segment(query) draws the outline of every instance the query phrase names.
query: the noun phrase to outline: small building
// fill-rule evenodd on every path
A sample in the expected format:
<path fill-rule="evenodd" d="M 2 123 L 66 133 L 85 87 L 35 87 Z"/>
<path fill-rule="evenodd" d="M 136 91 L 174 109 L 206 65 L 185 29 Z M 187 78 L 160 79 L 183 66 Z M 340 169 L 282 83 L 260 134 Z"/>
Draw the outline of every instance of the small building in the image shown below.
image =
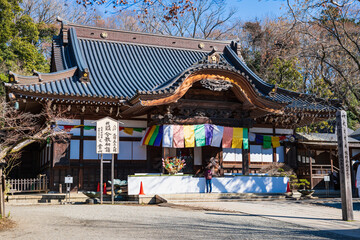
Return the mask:
<path fill-rule="evenodd" d="M 337 149 L 338 149 L 337 137 L 337 133 L 296 133 L 297 143 L 297 161 L 295 167 L 298 178 L 303 178 L 309 180 L 311 188 L 320 189 L 325 189 L 324 176 L 330 176 L 330 188 L 339 190 L 340 188 L 339 165 Z M 355 131 L 348 129 L 348 137 L 350 156 L 352 167 L 357 160 L 359 160 L 360 152 L 360 137 L 358 134 L 359 130 Z M 355 186 L 355 177 L 354 179 L 356 169 L 352 169 L 352 176 L 353 186 Z"/>
<path fill-rule="evenodd" d="M 265 165 L 281 162 L 296 166 L 297 162 L 297 153 L 294 129 L 301 126 L 335 117 L 335 113 L 341 106 L 335 101 L 328 101 L 309 95 L 286 90 L 267 83 L 252 72 L 244 62 L 241 56 L 239 43 L 231 41 L 215 41 L 149 34 L 77 25 L 61 21 L 61 30 L 59 35 L 53 38 L 50 73 L 34 72 L 34 76 L 27 77 L 11 73 L 9 83 L 5 84 L 7 94 L 12 93 L 20 108 L 27 111 L 39 111 L 43 103 L 51 101 L 53 110 L 65 112 L 65 119 L 57 121 L 58 126 L 69 131 L 72 139 L 67 143 L 53 143 L 46 145 L 39 145 L 37 150 L 31 149 L 33 172 L 47 174 L 50 179 L 50 187 L 58 190 L 58 185 L 64 182 L 64 176 L 69 175 L 74 176 L 74 185 L 80 190 L 95 190 L 99 180 L 99 156 L 95 150 L 95 120 L 108 116 L 121 121 L 120 132 L 120 152 L 115 158 L 115 178 L 125 179 L 129 175 L 140 172 L 163 172 L 162 159 L 171 156 L 180 156 L 185 159 L 187 164 L 183 172 L 193 174 L 199 172 L 210 157 L 219 158 L 222 173 L 255 173 Z M 216 129 L 222 133 L 220 141 L 203 139 L 205 128 Z M 110 179 L 110 164 L 105 164 L 105 179 Z M 146 141 L 147 136 L 157 133 L 153 141 Z M 168 138 L 165 143 L 163 137 L 167 134 Z M 105 160 L 112 157 L 105 155 Z"/>

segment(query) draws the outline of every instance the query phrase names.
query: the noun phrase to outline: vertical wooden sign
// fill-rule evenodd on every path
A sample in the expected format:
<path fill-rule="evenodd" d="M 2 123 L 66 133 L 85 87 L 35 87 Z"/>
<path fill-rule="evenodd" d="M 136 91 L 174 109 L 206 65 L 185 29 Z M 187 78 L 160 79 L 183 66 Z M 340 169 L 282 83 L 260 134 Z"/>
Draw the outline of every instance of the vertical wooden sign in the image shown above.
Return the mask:
<path fill-rule="evenodd" d="M 351 178 L 349 152 L 348 140 L 347 131 L 347 113 L 343 110 L 337 111 L 336 116 L 337 133 L 339 162 L 340 174 L 340 182 L 342 205 L 342 217 L 344 221 L 349 221 L 354 219 L 353 216 L 352 192 L 351 185 Z"/>
<path fill-rule="evenodd" d="M 115 159 L 114 154 L 119 154 L 119 122 L 109 117 L 106 117 L 96 121 L 96 153 L 101 154 L 100 171 L 100 202 L 103 203 L 103 154 L 112 154 L 111 169 L 111 196 L 112 204 L 114 204 L 114 163 Z"/>

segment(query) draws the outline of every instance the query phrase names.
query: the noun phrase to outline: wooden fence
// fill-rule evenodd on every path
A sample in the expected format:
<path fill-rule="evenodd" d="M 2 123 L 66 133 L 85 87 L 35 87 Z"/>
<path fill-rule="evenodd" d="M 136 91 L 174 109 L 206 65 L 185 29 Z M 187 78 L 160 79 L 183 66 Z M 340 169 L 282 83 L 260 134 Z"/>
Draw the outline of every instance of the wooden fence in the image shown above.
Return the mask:
<path fill-rule="evenodd" d="M 6 180 L 6 184 L 8 185 L 9 183 L 10 187 L 10 193 L 14 193 L 29 192 L 47 192 L 48 190 L 48 180 L 47 176 L 41 176 L 43 177 L 28 179 L 10 179 Z"/>

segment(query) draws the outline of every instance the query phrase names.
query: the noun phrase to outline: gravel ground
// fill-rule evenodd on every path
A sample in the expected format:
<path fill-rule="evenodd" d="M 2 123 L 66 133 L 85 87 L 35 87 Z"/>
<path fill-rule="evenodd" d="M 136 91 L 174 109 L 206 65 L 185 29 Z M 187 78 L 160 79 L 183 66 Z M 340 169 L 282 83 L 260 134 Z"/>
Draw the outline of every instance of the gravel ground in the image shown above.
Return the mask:
<path fill-rule="evenodd" d="M 0 239 L 87 239 L 213 239 L 337 239 L 341 239 L 341 236 L 296 225 L 260 217 L 236 213 L 204 211 L 185 208 L 177 208 L 155 206 L 123 205 L 30 205 L 26 206 L 8 206 L 6 211 L 10 211 L 12 218 L 18 224 L 15 228 L 0 232 Z"/>

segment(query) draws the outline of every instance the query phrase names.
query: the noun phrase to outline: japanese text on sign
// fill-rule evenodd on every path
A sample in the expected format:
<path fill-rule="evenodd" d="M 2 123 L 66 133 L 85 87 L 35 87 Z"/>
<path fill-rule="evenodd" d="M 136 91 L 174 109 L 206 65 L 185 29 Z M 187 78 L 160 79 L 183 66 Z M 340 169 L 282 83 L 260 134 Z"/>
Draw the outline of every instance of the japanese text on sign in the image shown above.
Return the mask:
<path fill-rule="evenodd" d="M 97 131 L 96 136 L 96 152 L 99 154 L 118 154 L 119 152 L 119 125 L 117 121 L 112 119 L 112 118 L 107 117 L 102 119 L 101 119 L 96 122 L 96 127 Z"/>

